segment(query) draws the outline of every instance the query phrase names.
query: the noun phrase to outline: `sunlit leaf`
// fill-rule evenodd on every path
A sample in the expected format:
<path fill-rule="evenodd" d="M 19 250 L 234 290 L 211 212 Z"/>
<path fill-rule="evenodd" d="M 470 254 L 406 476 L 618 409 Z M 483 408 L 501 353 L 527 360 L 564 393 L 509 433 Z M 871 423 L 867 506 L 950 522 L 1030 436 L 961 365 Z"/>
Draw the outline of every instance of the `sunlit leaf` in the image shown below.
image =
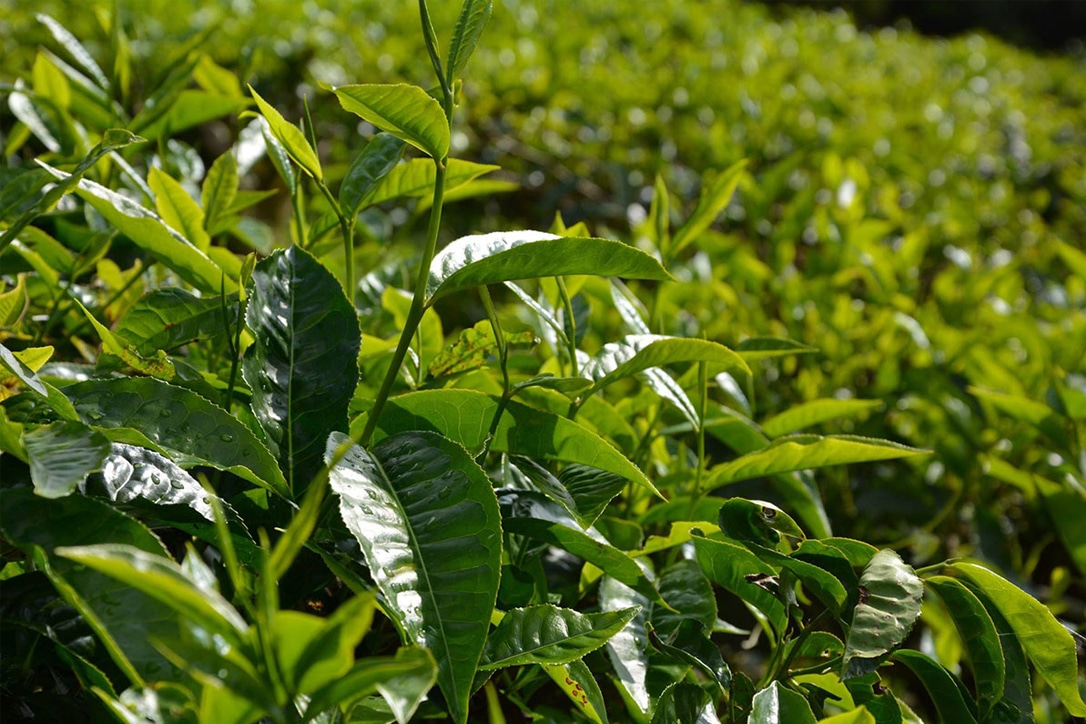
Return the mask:
<path fill-rule="evenodd" d="M 440 104 L 419 87 L 405 84 L 359 84 L 336 87 L 334 91 L 344 109 L 358 115 L 378 128 L 395 136 L 415 146 L 437 160 L 443 160 L 448 155 L 450 139 L 449 125 Z"/>
<path fill-rule="evenodd" d="M 567 664 L 602 646 L 637 614 L 637 608 L 583 614 L 577 611 L 546 604 L 507 611 L 498 625 L 488 636 L 480 668 L 486 670 L 535 663 L 546 665 Z"/>
<path fill-rule="evenodd" d="M 405 149 L 405 142 L 391 134 L 379 132 L 357 155 L 351 163 L 341 184 L 339 192 L 339 202 L 344 214 L 349 217 L 355 215 L 361 208 L 365 199 L 377 188 L 393 169 L 402 157 Z"/>
<path fill-rule="evenodd" d="M 395 435 L 378 442 L 370 453 L 353 444 L 330 472 L 331 487 L 340 497 L 340 511 L 345 524 L 361 545 L 369 570 L 382 594 L 386 610 L 397 623 L 406 642 L 424 642 L 438 661 L 438 680 L 455 721 L 465 722 L 474 673 L 481 655 L 499 583 L 501 546 L 500 514 L 489 479 L 460 446 L 434 433 L 416 431 Z M 344 435 L 331 434 L 327 446 L 329 461 L 349 439 Z"/>
<path fill-rule="evenodd" d="M 647 715 L 651 709 L 651 697 L 648 687 L 648 643 L 647 620 L 650 601 L 645 596 L 610 576 L 605 576 L 601 581 L 599 593 L 600 608 L 604 611 L 618 611 L 638 607 L 639 611 L 624 627 L 607 642 L 606 649 L 619 684 L 642 715 Z"/>
<path fill-rule="evenodd" d="M 923 593 L 923 585 L 913 570 L 893 550 L 885 549 L 879 551 L 866 566 L 859 580 L 860 594 L 858 603 L 854 611 L 841 666 L 842 678 L 849 678 L 867 673 L 874 667 L 875 661 L 903 642 L 911 630 L 919 614 Z"/>
<path fill-rule="evenodd" d="M 155 194 L 156 209 L 165 224 L 178 231 L 201 251 L 207 252 L 211 242 L 204 225 L 204 212 L 179 182 L 157 167 L 152 167 L 148 175 L 148 183 Z"/>
<path fill-rule="evenodd" d="M 42 497 L 55 498 L 68 495 L 91 473 L 100 470 L 110 452 L 111 445 L 105 436 L 76 421 L 61 421 L 25 432 L 22 437 L 22 443 L 29 459 L 30 473 L 36 493 Z"/>
<path fill-rule="evenodd" d="M 265 101 L 250 85 L 249 90 L 262 114 L 267 121 L 271 133 L 295 162 L 309 175 L 319 180 L 323 178 L 322 170 L 318 156 L 301 130 L 296 126 L 288 121 L 272 106 Z"/>
<path fill-rule="evenodd" d="M 139 499 L 160 505 L 185 505 L 209 521 L 214 521 L 213 511 L 208 499 L 210 495 L 195 478 L 164 456 L 150 450 L 121 443 L 113 443 L 110 453 L 103 462 L 99 473 L 91 476 L 84 487 L 87 492 L 95 492 L 95 487 L 100 486 L 103 493 L 112 501 L 124 503 Z"/>
<path fill-rule="evenodd" d="M 460 290 L 484 285 L 531 278 L 583 274 L 666 281 L 671 278 L 655 259 L 636 249 L 620 242 L 601 239 L 567 238 L 536 231 L 509 231 L 463 237 L 450 243 L 436 255 L 431 265 L 427 291 L 427 304 L 433 304 L 437 299 Z"/>
<path fill-rule="evenodd" d="M 449 86 L 459 77 L 476 47 L 492 11 L 492 0 L 466 0 L 462 6 L 453 34 L 446 63 L 446 81 Z"/>
<path fill-rule="evenodd" d="M 822 399 L 794 406 L 762 423 L 762 432 L 771 437 L 777 437 L 804 429 L 827 421 L 855 416 L 867 411 L 880 407 L 882 403 L 876 400 L 836 399 Z"/>
<path fill-rule="evenodd" d="M 815 724 L 815 717 L 806 699 L 801 695 L 781 685 L 779 681 L 774 681 L 769 686 L 755 694 L 748 724 Z"/>
<path fill-rule="evenodd" d="M 422 200 L 432 196 L 436 178 L 436 171 L 433 161 L 421 158 L 416 158 L 395 166 L 372 186 L 360 201 L 366 205 L 373 205 L 399 198 L 418 198 Z M 445 180 L 447 202 L 455 191 L 481 176 L 499 169 L 497 166 L 466 161 L 458 159 L 448 159 Z"/>
<path fill-rule="evenodd" d="M 581 659 L 563 665 L 541 666 L 544 670 L 586 717 L 596 724 L 607 724 L 608 719 L 603 695 L 590 669 Z"/>
<path fill-rule="evenodd" d="M 594 389 L 599 389 L 618 380 L 654 367 L 681 363 L 704 362 L 715 368 L 740 370 L 749 373 L 746 363 L 733 352 L 722 345 L 711 341 L 654 335 L 628 335 L 620 342 L 606 344 L 583 370 L 584 374 L 594 380 Z"/>
<path fill-rule="evenodd" d="M 708 184 L 703 188 L 696 208 L 689 218 L 676 232 L 667 248 L 661 248 L 665 258 L 671 259 L 687 245 L 697 239 L 699 235 L 708 229 L 728 204 L 744 172 L 747 162 L 743 160 L 736 163 L 720 173 Z"/>

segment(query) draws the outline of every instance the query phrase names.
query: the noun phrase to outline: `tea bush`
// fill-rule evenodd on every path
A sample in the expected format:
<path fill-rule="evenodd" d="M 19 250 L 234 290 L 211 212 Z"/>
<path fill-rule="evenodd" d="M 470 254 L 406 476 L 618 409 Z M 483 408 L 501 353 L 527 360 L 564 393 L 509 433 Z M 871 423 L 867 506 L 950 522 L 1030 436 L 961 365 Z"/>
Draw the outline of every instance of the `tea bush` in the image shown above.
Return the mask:
<path fill-rule="evenodd" d="M 461 8 L 368 3 L 209 7 L 178 0 L 156 14 L 116 4 L 77 16 L 50 2 L 6 13 L 0 223 L 3 402 L 0 408 L 4 716 L 134 721 L 406 721 L 410 719 L 681 722 L 1058 721 L 1086 714 L 1077 659 L 1085 595 L 1086 276 L 1082 58 L 1037 58 L 981 36 L 934 42 L 897 30 L 858 34 L 845 15 L 800 11 L 779 22 L 757 6 L 722 3 L 587 4 L 466 1 Z"/>

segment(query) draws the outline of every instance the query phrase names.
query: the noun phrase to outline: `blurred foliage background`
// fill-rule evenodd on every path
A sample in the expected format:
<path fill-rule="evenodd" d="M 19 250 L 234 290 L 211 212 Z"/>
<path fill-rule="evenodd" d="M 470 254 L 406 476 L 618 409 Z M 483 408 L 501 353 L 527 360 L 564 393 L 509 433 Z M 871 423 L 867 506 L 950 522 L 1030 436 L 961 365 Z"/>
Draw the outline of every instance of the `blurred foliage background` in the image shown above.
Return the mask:
<path fill-rule="evenodd" d="M 750 159 L 739 193 L 676 271 L 688 284 L 668 286 L 655 311 L 654 330 L 735 343 L 752 334 L 788 336 L 818 347 L 820 353 L 766 364 L 755 377 L 754 396 L 735 394 L 735 411 L 760 421 L 799 402 L 827 397 L 877 399 L 882 407 L 860 419 L 823 424 L 822 431 L 882 436 L 935 450 L 927 459 L 833 471 L 818 479 L 835 532 L 883 545 L 908 546 L 914 563 L 977 554 L 1081 623 L 1086 542 L 1067 513 L 1082 505 L 1086 403 L 1086 57 L 1079 44 L 1062 54 L 1037 55 L 980 32 L 946 39 L 921 36 L 904 26 L 861 29 L 846 11 L 707 0 L 619 1 L 501 0 L 470 68 L 453 140 L 455 156 L 498 165 L 517 190 L 456 204 L 446 213 L 446 236 L 519 227 L 547 228 L 558 211 L 569 225 L 584 220 L 594 234 L 637 242 L 643 236 L 658 174 L 670 190 L 672 220 L 687 218 L 705 181 L 739 159 Z M 4 0 L 0 2 L 1 82 L 29 79 L 39 44 L 64 55 L 33 15 L 50 13 L 80 37 L 100 61 L 126 52 L 134 69 L 120 81 L 126 107 L 141 108 L 144 91 L 196 46 L 207 56 L 199 92 L 244 105 L 240 87 L 215 87 L 216 69 L 234 70 L 290 118 L 301 118 L 304 98 L 312 110 L 326 170 L 339 175 L 371 129 L 342 111 L 323 86 L 357 82 L 430 81 L 430 67 L 418 35 L 415 4 L 370 1 L 150 0 L 118 4 Z M 197 183 L 212 160 L 232 146 L 246 122 L 231 109 L 179 128 L 159 154 Z M 409 207 L 394 203 L 366 217 L 376 268 L 385 260 L 381 239 L 422 237 Z M 265 243 L 289 242 L 289 200 L 281 194 L 257 208 Z M 265 159 L 253 166 L 244 183 L 257 190 L 276 186 L 275 173 Z M 118 6 L 129 30 L 122 46 L 101 29 Z M 590 310 L 605 320 L 592 329 L 618 329 L 618 317 L 601 301 Z M 457 8 L 451 3 L 433 7 L 435 27 L 450 27 Z M 20 127 L 6 105 L 0 111 L 7 149 Z M 468 325 L 480 317 L 478 310 L 443 310 L 443 319 Z M 736 494 L 773 499 L 773 490 L 753 484 L 728 489 Z M 43 150 L 33 140 L 8 157 L 8 166 Z"/>

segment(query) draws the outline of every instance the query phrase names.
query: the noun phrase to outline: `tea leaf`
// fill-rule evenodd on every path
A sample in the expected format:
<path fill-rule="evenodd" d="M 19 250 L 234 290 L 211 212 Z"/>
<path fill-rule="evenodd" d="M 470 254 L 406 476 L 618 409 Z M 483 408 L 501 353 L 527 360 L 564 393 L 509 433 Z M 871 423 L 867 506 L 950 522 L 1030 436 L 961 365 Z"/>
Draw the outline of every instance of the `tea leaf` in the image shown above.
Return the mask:
<path fill-rule="evenodd" d="M 893 459 L 921 454 L 925 451 L 888 441 L 850 436 L 832 436 L 799 435 L 778 439 L 766 448 L 739 457 L 733 461 L 714 467 L 705 487 L 710 488 L 737 481 L 778 473 L 852 463 Z"/>
<path fill-rule="evenodd" d="M 83 421 L 99 428 L 114 441 L 135 444 L 165 452 L 181 466 L 204 465 L 230 472 L 283 496 L 288 495 L 285 481 L 271 453 L 241 421 L 196 393 L 152 378 L 130 378 L 126 379 L 93 379 L 67 386 L 65 391 Z"/>
<path fill-rule="evenodd" d="M 376 190 L 394 169 L 404 153 L 405 142 L 389 133 L 378 133 L 351 162 L 339 190 L 339 202 L 344 214 L 350 217 L 358 213 L 368 196 Z M 432 169 L 434 164 L 426 163 L 426 167 Z M 433 187 L 432 181 L 429 188 Z"/>
<path fill-rule="evenodd" d="M 398 649 L 395 656 L 371 656 L 357 661 L 347 673 L 315 692 L 305 710 L 307 721 L 337 706 L 350 710 L 358 701 L 375 691 L 379 692 L 391 708 L 397 722 L 405 724 L 412 718 L 417 707 L 437 679 L 438 668 L 431 653 L 423 647 L 406 647 Z"/>
<path fill-rule="evenodd" d="M 842 659 L 841 674 L 843 679 L 861 675 L 874 669 L 876 660 L 904 641 L 919 616 L 924 587 L 913 570 L 892 550 L 884 549 L 875 554 L 862 573 L 859 581 L 860 599 L 854 611 Z"/>
<path fill-rule="evenodd" d="M 661 638 L 655 631 L 649 630 L 649 636 L 653 646 L 663 653 L 687 664 L 697 667 L 719 686 L 721 691 L 725 692 L 729 689 L 731 680 L 731 671 L 724 661 L 719 648 L 709 639 L 709 628 L 702 622 L 691 619 L 683 619 L 665 638 Z"/>
<path fill-rule="evenodd" d="M 816 720 L 806 699 L 801 695 L 783 686 L 776 681 L 755 694 L 748 724 L 815 724 Z"/>
<path fill-rule="evenodd" d="M 676 232 L 669 246 L 661 245 L 662 256 L 666 259 L 671 259 L 712 225 L 716 218 L 728 204 L 744 172 L 748 161 L 742 160 L 717 175 L 714 180 L 703 188 L 696 209 L 686 222 Z"/>
<path fill-rule="evenodd" d="M 237 161 L 232 151 L 227 151 L 219 156 L 211 166 L 203 182 L 201 190 L 201 200 L 204 217 L 204 226 L 208 233 L 214 235 L 227 217 L 238 210 L 232 208 L 238 191 L 239 179 Z"/>
<path fill-rule="evenodd" d="M 623 243 L 601 239 L 567 238 L 536 231 L 511 231 L 463 237 L 452 242 L 438 253 L 431 264 L 427 292 L 427 305 L 432 305 L 437 299 L 457 291 L 483 285 L 523 279 L 576 274 L 585 274 L 666 281 L 672 279 L 654 258 Z"/>
<path fill-rule="evenodd" d="M 609 443 L 576 422 L 554 414 L 514 402 L 508 402 L 490 439 L 490 450 L 526 456 L 582 464 L 618 475 L 660 495 L 645 474 Z M 487 439 L 493 418 L 501 410 L 499 398 L 470 390 L 449 389 L 412 392 L 390 399 L 381 416 L 374 439 L 409 430 L 431 430 L 456 441 L 469 450 L 480 450 Z M 365 418 L 359 418 L 352 422 L 352 430 L 360 428 Z"/>
<path fill-rule="evenodd" d="M 979 599 L 989 601 L 1004 617 L 1037 670 L 1053 688 L 1068 711 L 1074 716 L 1086 716 L 1086 707 L 1078 688 L 1076 645 L 1072 636 L 1055 618 L 1049 609 L 1032 596 L 987 569 L 973 563 L 957 562 L 946 567 L 950 574 L 967 582 Z"/>
<path fill-rule="evenodd" d="M 347 430 L 347 407 L 358 381 L 357 361 L 361 338 L 356 313 L 333 275 L 308 253 L 294 245 L 259 262 L 254 270 L 245 320 L 255 339 L 242 360 L 242 373 L 252 393 L 252 409 L 282 467 L 290 490 L 298 495 L 321 465 L 324 445 L 330 432 Z"/>
<path fill-rule="evenodd" d="M 621 342 L 607 343 L 583 369 L 585 376 L 594 380 L 593 390 L 598 390 L 618 380 L 652 368 L 672 364 L 704 361 L 715 367 L 740 370 L 749 374 L 749 368 L 739 356 L 724 346 L 711 341 L 654 335 L 627 335 Z"/>
<path fill-rule="evenodd" d="M 91 473 L 100 470 L 111 450 L 108 438 L 79 422 L 68 420 L 36 428 L 23 433 L 21 442 L 26 451 L 35 492 L 44 498 L 56 498 L 69 495 Z"/>
<path fill-rule="evenodd" d="M 288 690 L 295 694 L 308 694 L 328 685 L 348 673 L 354 664 L 354 650 L 368 630 L 372 621 L 377 598 L 370 594 L 351 598 L 339 606 L 331 616 L 324 618 L 297 611 L 282 610 L 274 613 L 272 634 L 277 662 Z"/>
<path fill-rule="evenodd" d="M 766 625 L 779 636 L 783 635 L 787 622 L 787 613 L 784 603 L 767 589 L 759 585 L 750 576 L 760 576 L 769 581 L 779 573 L 744 547 L 731 541 L 694 537 L 693 541 L 697 560 L 703 571 L 710 580 L 753 606 L 761 615 Z"/>
<path fill-rule="evenodd" d="M 268 124 L 271 133 L 300 168 L 314 178 L 319 180 L 323 178 L 322 170 L 318 156 L 301 130 L 296 126 L 288 121 L 272 106 L 265 101 L 250 85 L 249 90 Z"/>
<path fill-rule="evenodd" d="M 650 601 L 642 594 L 611 576 L 605 576 L 601 581 L 599 593 L 599 604 L 602 611 L 618 611 L 636 607 L 638 613 L 616 634 L 606 644 L 607 653 L 618 679 L 618 684 L 624 689 L 629 700 L 641 715 L 647 715 L 651 709 L 651 697 L 648 687 L 649 664 L 648 659 L 648 635 L 646 625 Z"/>
<path fill-rule="evenodd" d="M 911 650 L 900 650 L 891 655 L 891 660 L 904 665 L 917 677 L 928 693 L 942 722 L 960 722 L 964 724 L 977 721 L 976 712 L 967 702 L 962 690 L 960 682 L 956 682 L 954 676 L 938 663 L 923 653 Z"/>
<path fill-rule="evenodd" d="M 607 724 L 608 720 L 603 695 L 588 666 L 581 659 L 563 665 L 541 666 L 554 682 L 560 687 L 583 714 L 596 724 Z"/>
<path fill-rule="evenodd" d="M 340 512 L 347 527 L 359 542 L 370 571 L 385 600 L 386 611 L 397 623 L 406 642 L 422 642 L 433 652 L 438 663 L 438 681 L 455 721 L 463 723 L 467 717 L 467 703 L 489 626 L 491 612 L 496 599 L 500 574 L 501 530 L 499 509 L 489 479 L 459 445 L 432 432 L 407 432 L 378 441 L 371 454 L 354 444 L 330 470 L 331 487 L 340 497 Z M 334 433 L 328 438 L 327 457 L 332 462 L 339 446 L 351 442 L 345 435 Z"/>
<path fill-rule="evenodd" d="M 102 464 L 100 473 L 91 476 L 84 487 L 86 493 L 93 493 L 95 484 L 100 485 L 108 498 L 115 502 L 126 503 L 136 499 L 143 499 L 158 505 L 186 505 L 209 521 L 214 521 L 214 515 L 208 498 L 211 494 L 194 478 L 166 457 L 150 450 L 121 443 L 113 443 L 111 451 Z"/>
<path fill-rule="evenodd" d="M 593 614 L 583 614 L 571 609 L 560 608 L 549 604 L 511 610 L 505 613 L 501 621 L 489 635 L 480 666 L 481 671 L 533 663 L 552 665 L 569 663 L 602 646 L 640 610 L 636 607 Z"/>
<path fill-rule="evenodd" d="M 804 428 L 813 426 L 826 421 L 855 416 L 883 405 L 879 400 L 835 399 L 821 399 L 797 405 L 764 421 L 762 425 L 763 432 L 770 437 L 775 437 L 796 432 Z"/>
<path fill-rule="evenodd" d="M 435 164 L 425 159 L 413 159 L 395 166 L 368 191 L 368 195 L 361 197 L 361 203 L 370 206 L 401 197 L 420 198 L 420 203 L 432 194 L 436 178 Z M 498 166 L 477 163 L 455 159 L 447 159 L 445 181 L 446 199 L 451 201 L 451 194 L 482 175 L 498 170 Z"/>
<path fill-rule="evenodd" d="M 492 11 L 492 0 L 466 0 L 463 4 L 455 27 L 446 62 L 446 84 L 451 87 L 455 80 L 459 77 L 476 47 Z"/>
<path fill-rule="evenodd" d="M 239 308 L 237 294 L 230 294 L 226 301 L 226 314 L 224 319 L 222 296 L 197 296 L 181 288 L 173 287 L 153 290 L 139 299 L 118 324 L 115 330 L 116 335 L 130 342 L 137 353 L 146 356 L 160 350 L 168 351 L 200 339 L 214 339 L 226 334 L 236 325 Z"/>
<path fill-rule="evenodd" d="M 148 176 L 148 183 L 155 195 L 156 209 L 165 224 L 178 231 L 200 250 L 206 253 L 210 244 L 210 238 L 204 226 L 205 220 L 204 212 L 199 205 L 177 181 L 157 167 L 153 167 Z"/>
<path fill-rule="evenodd" d="M 450 129 L 441 105 L 420 87 L 404 84 L 360 84 L 335 87 L 334 91 L 344 109 L 356 114 L 379 128 L 411 144 L 437 160 L 444 160 L 448 154 L 450 141 Z"/>

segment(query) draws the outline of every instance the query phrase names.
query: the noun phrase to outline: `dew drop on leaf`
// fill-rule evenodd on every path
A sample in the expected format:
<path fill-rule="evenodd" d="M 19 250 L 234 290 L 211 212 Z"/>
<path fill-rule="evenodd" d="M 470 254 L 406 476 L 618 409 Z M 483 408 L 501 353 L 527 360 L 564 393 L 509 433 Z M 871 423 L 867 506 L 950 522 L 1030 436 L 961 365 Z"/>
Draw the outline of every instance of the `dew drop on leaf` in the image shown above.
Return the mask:
<path fill-rule="evenodd" d="M 225 433 L 220 435 L 220 440 L 228 443 L 233 442 L 235 438 L 232 434 Z"/>

